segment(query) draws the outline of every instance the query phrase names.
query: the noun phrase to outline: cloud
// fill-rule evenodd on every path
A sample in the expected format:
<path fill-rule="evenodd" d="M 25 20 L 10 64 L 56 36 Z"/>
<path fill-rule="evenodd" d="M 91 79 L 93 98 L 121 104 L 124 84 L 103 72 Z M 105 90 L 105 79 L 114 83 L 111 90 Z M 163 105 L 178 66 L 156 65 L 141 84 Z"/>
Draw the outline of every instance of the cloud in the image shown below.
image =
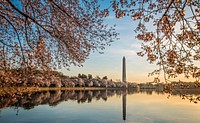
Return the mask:
<path fill-rule="evenodd" d="M 121 53 L 126 55 L 127 56 L 137 56 L 137 52 L 133 50 L 127 49 L 123 49 L 122 48 Z"/>
<path fill-rule="evenodd" d="M 122 49 L 108 49 L 106 52 L 107 55 L 111 55 L 122 56 L 137 56 L 137 51 L 136 51 L 132 49 L 124 49 L 120 48 Z"/>
<path fill-rule="evenodd" d="M 140 49 L 141 48 L 141 44 L 139 43 L 134 43 L 130 44 L 130 47 L 136 49 Z"/>

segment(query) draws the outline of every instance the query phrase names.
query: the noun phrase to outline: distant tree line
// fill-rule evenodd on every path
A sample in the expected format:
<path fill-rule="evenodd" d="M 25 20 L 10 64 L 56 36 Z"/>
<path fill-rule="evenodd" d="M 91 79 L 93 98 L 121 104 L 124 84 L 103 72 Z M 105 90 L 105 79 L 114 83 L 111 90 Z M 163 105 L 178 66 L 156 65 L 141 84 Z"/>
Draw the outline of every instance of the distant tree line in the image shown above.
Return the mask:
<path fill-rule="evenodd" d="M 78 77 L 78 78 L 89 79 L 93 79 L 93 76 L 90 74 L 86 75 L 84 74 L 80 74 L 79 72 Z M 109 78 L 106 76 L 103 77 L 102 76 L 102 80 L 103 79 L 107 80 Z M 99 76 L 96 76 L 95 79 L 101 79 Z"/>

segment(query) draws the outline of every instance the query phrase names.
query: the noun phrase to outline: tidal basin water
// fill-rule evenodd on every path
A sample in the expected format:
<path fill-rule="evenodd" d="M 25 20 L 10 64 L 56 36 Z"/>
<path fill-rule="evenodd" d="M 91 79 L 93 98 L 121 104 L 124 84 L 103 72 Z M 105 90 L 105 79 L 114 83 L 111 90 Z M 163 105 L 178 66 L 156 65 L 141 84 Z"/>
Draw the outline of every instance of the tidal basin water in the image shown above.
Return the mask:
<path fill-rule="evenodd" d="M 142 91 L 138 91 L 134 90 L 130 91 L 114 90 L 76 91 L 70 90 L 72 91 L 48 91 L 31 93 L 31 94 L 16 95 L 16 97 L 5 97 L 1 99 L 0 110 L 0 123 L 124 123 L 122 122 L 131 123 L 200 123 L 200 102 L 196 104 L 187 99 L 182 99 L 179 94 L 172 94 L 169 98 L 169 95 L 162 92 L 149 90 Z M 193 95 L 198 95 L 198 93 L 194 93 Z"/>

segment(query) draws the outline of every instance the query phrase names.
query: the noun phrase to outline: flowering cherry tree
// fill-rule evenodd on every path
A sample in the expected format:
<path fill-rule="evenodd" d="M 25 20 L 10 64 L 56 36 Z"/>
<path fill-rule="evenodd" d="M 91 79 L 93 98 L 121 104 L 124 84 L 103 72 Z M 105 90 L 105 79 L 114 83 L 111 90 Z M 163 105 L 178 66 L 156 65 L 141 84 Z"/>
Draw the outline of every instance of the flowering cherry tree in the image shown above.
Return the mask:
<path fill-rule="evenodd" d="M 3 79 L 6 80 L 5 77 L 15 74 L 9 70 L 14 69 L 24 69 L 19 72 L 18 70 L 15 76 L 21 77 L 25 76 L 32 75 L 32 70 L 39 69 L 43 70 L 56 69 L 62 67 L 66 67 L 68 68 L 71 64 L 81 66 L 81 62 L 82 64 L 88 56 L 91 51 L 96 51 L 100 53 L 104 50 L 105 46 L 109 46 L 112 41 L 116 39 L 117 34 L 113 27 L 109 27 L 103 23 L 103 20 L 107 15 L 105 10 L 101 10 L 97 0 L 92 0 L 89 1 L 85 0 L 13 0 L 0 0 L 0 65 L 1 75 L 5 75 Z"/>
<path fill-rule="evenodd" d="M 199 0 L 111 0 L 112 7 L 116 14 L 116 18 L 121 18 L 125 16 L 131 16 L 134 22 L 138 22 L 138 26 L 134 31 L 139 34 L 135 37 L 143 42 L 141 46 L 142 51 L 137 53 L 140 56 L 147 56 L 147 60 L 151 63 L 156 63 L 160 68 L 149 74 L 154 76 L 155 74 L 159 76 L 161 71 L 164 71 L 164 76 L 166 81 L 176 77 L 180 74 L 184 74 L 186 78 L 191 77 L 195 78 L 198 82 L 200 78 L 200 70 L 199 66 L 200 56 L 200 5 Z M 147 24 L 150 28 L 147 28 Z M 160 79 L 155 79 L 158 81 Z"/>

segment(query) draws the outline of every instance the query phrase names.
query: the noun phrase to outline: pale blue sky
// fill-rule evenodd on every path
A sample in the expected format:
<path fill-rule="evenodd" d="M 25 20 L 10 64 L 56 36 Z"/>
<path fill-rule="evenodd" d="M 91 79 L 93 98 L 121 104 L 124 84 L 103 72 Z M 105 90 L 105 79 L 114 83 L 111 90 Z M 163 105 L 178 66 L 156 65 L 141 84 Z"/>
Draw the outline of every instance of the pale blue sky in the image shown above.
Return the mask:
<path fill-rule="evenodd" d="M 85 74 L 92 74 L 94 78 L 97 75 L 101 77 L 106 76 L 108 76 L 109 79 L 113 79 L 115 81 L 120 79 L 121 80 L 122 79 L 121 74 L 122 76 L 122 59 L 124 55 L 126 57 L 127 75 L 127 81 L 140 83 L 141 82 L 146 82 L 153 81 L 153 77 L 148 77 L 148 73 L 149 73 L 158 68 L 159 67 L 151 63 L 150 65 L 148 61 L 146 61 L 146 57 L 143 57 L 137 56 L 137 52 L 141 51 L 140 47 L 142 42 L 136 39 L 135 36 L 137 35 L 134 31 L 137 25 L 137 22 L 135 22 L 130 18 L 132 17 L 125 17 L 117 20 L 112 12 L 110 15 L 105 21 L 108 25 L 112 25 L 116 24 L 116 31 L 121 34 L 119 36 L 120 39 L 112 43 L 110 47 L 109 46 L 104 50 L 104 54 L 100 54 L 96 52 L 95 53 L 91 53 L 89 57 L 83 65 L 83 67 L 76 67 L 72 66 L 70 67 L 70 71 L 64 69 L 60 70 L 66 75 L 71 76 L 76 76 L 80 73 Z M 183 77 L 181 77 L 177 79 L 179 79 L 187 81 L 191 81 L 193 80 L 183 79 Z M 102 6 L 107 7 L 108 5 L 109 4 L 105 4 Z M 148 28 L 150 31 L 152 27 L 148 26 Z M 162 77 L 161 76 L 161 81 L 163 81 Z"/>
<path fill-rule="evenodd" d="M 141 51 L 140 50 L 141 41 L 139 41 L 135 38 L 136 34 L 134 30 L 137 24 L 133 22 L 131 18 L 130 17 L 126 17 L 121 19 L 117 19 L 113 16 L 111 16 L 106 19 L 105 23 L 107 23 L 110 25 L 116 24 L 116 31 L 121 34 L 119 36 L 120 39 L 114 42 L 104 50 L 104 54 L 100 54 L 96 52 L 95 53 L 91 53 L 89 57 L 83 65 L 83 67 L 76 67 L 72 66 L 70 67 L 70 71 L 68 71 L 64 69 L 60 70 L 65 74 L 71 76 L 76 76 L 80 73 L 87 74 L 91 74 L 95 77 L 97 74 L 101 77 L 106 76 L 111 79 L 115 80 L 120 79 L 121 81 L 122 57 L 124 56 L 126 57 L 127 75 L 127 80 L 133 82 L 140 82 L 151 81 L 154 79 L 149 77 L 148 78 L 148 73 L 153 71 L 156 67 L 156 66 L 151 64 L 151 66 L 146 60 L 146 58 L 144 58 L 137 56 L 137 52 Z"/>

